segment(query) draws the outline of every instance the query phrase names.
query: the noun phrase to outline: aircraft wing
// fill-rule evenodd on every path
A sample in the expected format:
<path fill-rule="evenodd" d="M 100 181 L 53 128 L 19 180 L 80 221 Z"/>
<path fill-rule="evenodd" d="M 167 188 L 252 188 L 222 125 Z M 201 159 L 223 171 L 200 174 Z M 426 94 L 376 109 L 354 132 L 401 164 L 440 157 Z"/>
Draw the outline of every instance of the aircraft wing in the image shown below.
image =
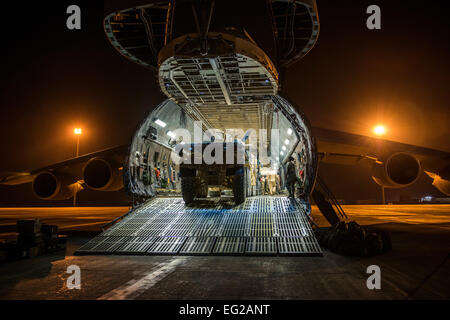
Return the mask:
<path fill-rule="evenodd" d="M 26 172 L 4 172 L 0 174 L 0 184 L 5 185 L 18 185 L 32 182 L 36 175 L 42 172 L 49 171 L 56 171 L 60 170 L 71 171 L 71 169 L 75 169 L 72 171 L 80 171 L 80 166 L 86 163 L 91 159 L 96 158 L 103 158 L 120 157 L 125 156 L 128 146 L 123 144 L 122 146 L 118 146 L 91 153 L 46 166 L 38 169 Z"/>
<path fill-rule="evenodd" d="M 32 182 L 33 178 L 34 180 L 34 175 L 33 175 L 29 172 L 2 172 L 0 176 L 0 184 L 5 185 L 18 185 Z"/>
<path fill-rule="evenodd" d="M 363 162 L 367 162 L 375 166 L 383 166 L 394 154 L 404 153 L 410 155 L 419 161 L 421 169 L 433 179 L 433 185 L 445 194 L 450 195 L 450 153 L 448 152 L 382 139 L 354 134 L 321 128 L 313 127 L 312 131 L 316 139 L 319 158 L 319 161 L 326 163 L 343 164 L 357 164 Z M 379 182 L 374 178 L 375 181 Z"/>

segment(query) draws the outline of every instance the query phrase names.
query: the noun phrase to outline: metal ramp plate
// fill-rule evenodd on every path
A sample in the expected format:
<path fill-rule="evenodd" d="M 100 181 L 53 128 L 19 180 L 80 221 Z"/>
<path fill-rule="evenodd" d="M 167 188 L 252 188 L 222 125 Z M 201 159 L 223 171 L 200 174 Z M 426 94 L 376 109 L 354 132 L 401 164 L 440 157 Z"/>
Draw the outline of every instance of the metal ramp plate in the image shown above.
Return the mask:
<path fill-rule="evenodd" d="M 155 237 L 135 237 L 130 240 L 130 241 L 123 243 L 121 247 L 114 253 L 118 254 L 145 254 L 150 248 L 153 245 L 157 238 Z"/>
<path fill-rule="evenodd" d="M 135 209 L 122 220 L 81 247 L 76 254 L 114 254 L 191 255 L 290 255 L 321 256 L 322 252 L 308 221 L 303 204 L 284 197 L 261 196 L 249 198 L 241 205 L 234 205 L 233 201 L 225 198 L 216 198 L 198 201 L 192 206 L 186 206 L 181 198 L 154 198 Z"/>
<path fill-rule="evenodd" d="M 277 247 L 276 238 L 272 237 L 252 237 L 247 239 L 247 241 L 245 253 L 247 255 L 276 255 L 277 253 Z"/>
<path fill-rule="evenodd" d="M 104 236 L 100 236 L 91 240 L 80 248 L 77 252 L 82 253 L 89 254 L 111 254 L 115 252 L 127 239 L 126 237 Z"/>
<path fill-rule="evenodd" d="M 182 246 L 186 239 L 186 237 L 158 237 L 154 243 L 151 246 L 147 252 L 147 253 L 152 254 L 156 254 L 173 255 L 177 254 Z"/>
<path fill-rule="evenodd" d="M 219 255 L 243 255 L 245 251 L 246 237 L 221 237 L 217 239 L 213 252 L 213 253 Z"/>
<path fill-rule="evenodd" d="M 187 255 L 205 255 L 210 254 L 216 241 L 216 237 L 191 237 L 187 239 L 187 240 L 180 251 L 180 254 Z"/>
<path fill-rule="evenodd" d="M 279 237 L 278 240 L 278 250 L 280 255 L 310 255 L 312 256 L 317 255 L 318 250 L 320 250 L 320 247 L 315 240 L 315 238 L 305 237 Z"/>

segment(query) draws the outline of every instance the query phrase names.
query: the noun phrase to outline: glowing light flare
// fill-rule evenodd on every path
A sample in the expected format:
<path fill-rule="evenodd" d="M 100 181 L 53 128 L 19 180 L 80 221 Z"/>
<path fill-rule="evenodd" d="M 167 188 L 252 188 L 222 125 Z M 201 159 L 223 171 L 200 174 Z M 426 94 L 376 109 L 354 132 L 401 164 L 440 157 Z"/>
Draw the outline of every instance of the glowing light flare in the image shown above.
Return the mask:
<path fill-rule="evenodd" d="M 383 125 L 378 125 L 373 128 L 373 132 L 375 135 L 380 136 L 384 135 L 386 132 L 386 127 Z"/>
<path fill-rule="evenodd" d="M 74 134 L 77 135 L 81 135 L 82 133 L 82 129 L 80 128 L 75 128 L 74 130 Z"/>

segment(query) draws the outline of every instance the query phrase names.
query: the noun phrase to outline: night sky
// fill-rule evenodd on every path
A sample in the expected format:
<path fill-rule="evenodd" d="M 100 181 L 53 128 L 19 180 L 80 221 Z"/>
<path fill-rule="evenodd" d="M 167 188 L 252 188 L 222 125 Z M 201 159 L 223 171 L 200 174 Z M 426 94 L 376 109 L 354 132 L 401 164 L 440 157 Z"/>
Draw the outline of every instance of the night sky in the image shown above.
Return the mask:
<path fill-rule="evenodd" d="M 104 34 L 102 23 L 104 14 L 102 1 L 42 1 L 32 4 L 17 4 L 4 7 L 4 16 L 1 20 L 2 34 L 2 69 L 0 103 L 2 110 L 0 138 L 1 148 L 0 171 L 15 171 L 37 168 L 75 156 L 75 139 L 72 128 L 79 126 L 85 130 L 81 140 L 81 154 L 116 145 L 128 143 L 137 125 L 147 112 L 165 98 L 158 90 L 155 74 L 126 60 L 111 47 Z M 367 1 L 317 0 L 321 29 L 318 43 L 307 56 L 288 70 L 284 88 L 290 98 L 301 106 L 313 125 L 360 134 L 369 134 L 373 126 L 381 121 L 388 127 L 387 139 L 450 151 L 448 102 L 450 98 L 449 45 L 450 34 L 447 10 L 443 10 L 445 1 Z M 378 189 L 364 168 L 356 169 L 343 166 L 323 166 L 332 187 L 341 198 L 352 197 L 370 198 L 377 196 Z M 82 8 L 82 31 L 66 30 L 66 7 L 76 3 Z M 382 10 L 382 30 L 372 31 L 365 27 L 367 5 L 378 4 Z M 422 177 L 417 186 L 411 189 L 415 195 L 431 192 L 439 193 L 429 186 L 430 179 Z M 336 191 L 339 184 L 352 170 L 361 174 L 350 187 Z M 404 191 L 389 191 L 388 196 L 396 197 Z"/>

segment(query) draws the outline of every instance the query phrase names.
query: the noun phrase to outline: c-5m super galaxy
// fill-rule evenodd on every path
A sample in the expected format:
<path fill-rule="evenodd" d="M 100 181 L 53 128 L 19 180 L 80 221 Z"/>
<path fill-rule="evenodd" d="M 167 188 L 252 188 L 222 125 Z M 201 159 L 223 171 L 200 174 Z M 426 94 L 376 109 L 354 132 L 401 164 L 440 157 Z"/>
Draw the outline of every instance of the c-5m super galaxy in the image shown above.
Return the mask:
<path fill-rule="evenodd" d="M 315 0 L 262 0 L 243 5 L 241 1 L 190 1 L 184 0 L 148 1 L 107 1 L 104 29 L 109 42 L 123 57 L 155 73 L 161 90 L 168 97 L 143 119 L 129 145 L 112 148 L 72 159 L 30 172 L 5 175 L 0 181 L 6 185 L 30 183 L 34 194 L 39 198 L 47 200 L 68 199 L 85 188 L 103 191 L 116 191 L 125 187 L 126 191 L 136 197 L 149 199 L 161 193 L 170 191 L 190 202 L 198 198 L 233 194 L 238 203 L 246 198 L 264 193 L 262 180 L 271 187 L 283 188 L 286 161 L 293 156 L 301 178 L 302 190 L 299 196 L 306 202 L 318 187 L 318 162 L 371 165 L 373 178 L 381 187 L 400 188 L 413 184 L 424 170 L 433 180 L 433 185 L 446 195 L 450 195 L 450 153 L 379 139 L 320 128 L 312 128 L 300 107 L 294 104 L 283 90 L 283 77 L 287 68 L 302 59 L 314 46 L 319 35 L 320 24 Z M 229 129 L 279 131 L 276 141 L 269 136 L 263 143 L 268 151 L 266 161 L 262 161 L 258 153 L 248 155 L 254 158 L 254 165 L 229 166 L 201 163 L 187 167 L 174 163 L 171 155 L 178 144 L 185 143 L 178 138 L 176 130 L 185 129 L 193 133 L 199 122 L 201 131 L 205 133 L 214 128 L 225 132 Z M 211 143 L 210 136 L 205 135 L 202 145 Z M 222 142 L 229 142 L 224 134 Z"/>

